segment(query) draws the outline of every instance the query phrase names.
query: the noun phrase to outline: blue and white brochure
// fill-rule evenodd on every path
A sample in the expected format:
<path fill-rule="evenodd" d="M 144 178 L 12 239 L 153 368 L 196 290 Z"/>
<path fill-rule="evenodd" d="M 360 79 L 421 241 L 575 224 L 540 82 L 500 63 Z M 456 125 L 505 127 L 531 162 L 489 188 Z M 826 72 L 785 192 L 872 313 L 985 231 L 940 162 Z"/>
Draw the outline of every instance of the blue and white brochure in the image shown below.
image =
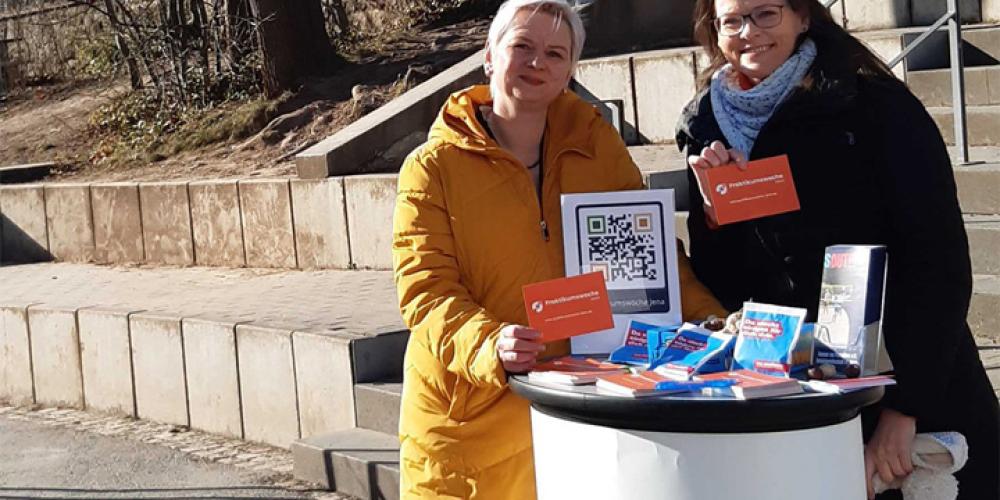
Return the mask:
<path fill-rule="evenodd" d="M 734 340 L 733 335 L 710 331 L 699 327 L 690 327 L 686 324 L 669 343 L 660 356 L 652 361 L 650 368 L 665 376 L 678 380 L 689 380 L 692 375 L 721 372 L 728 369 L 733 350 Z"/>
<path fill-rule="evenodd" d="M 660 343 L 659 336 L 660 332 L 669 332 L 671 340 L 676 333 L 677 327 L 662 327 L 633 320 L 629 324 L 623 344 L 612 352 L 608 360 L 613 363 L 647 366 L 651 358 L 656 358 L 655 354 L 651 355 L 649 335 L 653 334 L 656 338 L 656 343 Z"/>
<path fill-rule="evenodd" d="M 807 313 L 806 309 L 765 304 L 745 302 L 734 353 L 733 370 L 746 369 L 769 375 L 789 377 L 792 373 L 807 368 L 811 360 L 811 348 L 806 355 L 795 356 L 797 346 L 801 352 L 800 337 L 803 333 L 804 320 Z"/>

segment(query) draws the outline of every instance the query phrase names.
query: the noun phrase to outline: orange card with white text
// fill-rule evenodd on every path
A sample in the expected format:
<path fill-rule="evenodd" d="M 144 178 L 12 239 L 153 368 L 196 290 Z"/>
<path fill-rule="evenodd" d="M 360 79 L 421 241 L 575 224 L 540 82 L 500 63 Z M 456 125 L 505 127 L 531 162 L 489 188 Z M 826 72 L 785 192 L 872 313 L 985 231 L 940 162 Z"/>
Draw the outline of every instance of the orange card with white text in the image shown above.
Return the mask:
<path fill-rule="evenodd" d="M 705 195 L 709 197 L 711 207 L 706 207 L 706 212 L 719 225 L 744 221 L 799 210 L 800 206 L 793 180 L 787 155 L 783 155 L 749 162 L 747 170 L 740 170 L 735 163 L 708 169 L 695 168 Z"/>
<path fill-rule="evenodd" d="M 531 284 L 523 286 L 523 295 L 529 322 L 529 326 L 541 332 L 541 342 L 548 342 L 613 328 L 614 324 L 603 272 L 595 272 Z"/>

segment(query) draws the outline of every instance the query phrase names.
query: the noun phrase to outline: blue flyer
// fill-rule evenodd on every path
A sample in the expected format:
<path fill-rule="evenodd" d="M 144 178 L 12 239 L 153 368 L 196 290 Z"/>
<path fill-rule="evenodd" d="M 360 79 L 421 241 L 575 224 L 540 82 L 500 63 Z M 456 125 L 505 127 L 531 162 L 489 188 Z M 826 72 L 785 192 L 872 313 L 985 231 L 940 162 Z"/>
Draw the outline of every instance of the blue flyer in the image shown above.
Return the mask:
<path fill-rule="evenodd" d="M 804 320 L 807 313 L 805 309 L 747 302 L 744 307 L 734 354 L 733 369 L 746 369 L 770 375 L 781 376 L 789 376 L 794 372 L 808 368 L 812 355 L 812 343 L 807 339 L 802 339 Z M 811 339 L 811 328 L 806 333 Z"/>
<path fill-rule="evenodd" d="M 650 369 L 656 369 L 658 373 L 673 378 L 686 381 L 691 375 L 713 373 L 728 369 L 735 339 L 732 335 L 710 331 L 706 329 L 686 324 L 667 345 L 663 352 L 650 363 Z"/>
<path fill-rule="evenodd" d="M 649 333 L 655 331 L 670 331 L 672 336 L 678 327 L 662 327 L 634 320 L 630 320 L 623 345 L 610 353 L 609 361 L 614 363 L 638 365 L 645 366 L 649 364 L 650 356 L 648 347 L 649 345 Z"/>

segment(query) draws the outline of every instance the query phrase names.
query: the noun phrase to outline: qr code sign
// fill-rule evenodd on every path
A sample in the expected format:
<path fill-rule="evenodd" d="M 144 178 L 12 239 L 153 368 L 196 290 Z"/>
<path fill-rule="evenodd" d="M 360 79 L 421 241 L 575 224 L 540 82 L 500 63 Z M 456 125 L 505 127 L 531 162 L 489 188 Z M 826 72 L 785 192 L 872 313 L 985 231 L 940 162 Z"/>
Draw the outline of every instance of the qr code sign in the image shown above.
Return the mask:
<path fill-rule="evenodd" d="M 581 267 L 592 272 L 602 271 L 610 289 L 642 288 L 648 286 L 664 286 L 664 258 L 661 225 L 658 212 L 637 207 L 613 207 L 590 208 L 580 214 L 584 226 L 581 231 L 582 238 Z"/>

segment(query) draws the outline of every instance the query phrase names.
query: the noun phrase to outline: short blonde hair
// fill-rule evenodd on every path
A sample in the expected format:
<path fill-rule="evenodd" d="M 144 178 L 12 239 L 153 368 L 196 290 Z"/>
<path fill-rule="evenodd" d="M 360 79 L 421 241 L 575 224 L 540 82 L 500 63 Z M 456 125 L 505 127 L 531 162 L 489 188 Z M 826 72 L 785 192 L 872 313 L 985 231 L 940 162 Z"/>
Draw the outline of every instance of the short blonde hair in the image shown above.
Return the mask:
<path fill-rule="evenodd" d="M 518 12 L 524 9 L 531 9 L 534 13 L 543 12 L 551 14 L 560 22 L 566 22 L 570 28 L 571 36 L 571 62 L 574 69 L 580 58 L 586 36 L 585 29 L 581 18 L 571 5 L 564 0 L 507 0 L 499 8 L 491 24 L 488 35 L 488 43 L 491 50 L 497 47 L 500 41 L 510 28 Z"/>

